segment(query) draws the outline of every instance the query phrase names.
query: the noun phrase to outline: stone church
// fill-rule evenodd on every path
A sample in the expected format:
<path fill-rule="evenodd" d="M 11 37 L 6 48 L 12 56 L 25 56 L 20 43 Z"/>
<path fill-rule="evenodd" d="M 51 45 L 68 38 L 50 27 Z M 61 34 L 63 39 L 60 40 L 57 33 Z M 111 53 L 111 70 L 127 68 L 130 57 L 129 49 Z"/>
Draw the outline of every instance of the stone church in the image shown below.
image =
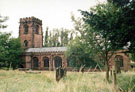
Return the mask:
<path fill-rule="evenodd" d="M 27 18 L 21 18 L 20 21 L 19 32 L 19 36 L 21 40 L 21 43 L 24 49 L 25 49 L 25 53 L 23 55 L 23 59 L 25 62 L 25 68 L 32 69 L 41 69 L 54 70 L 56 68 L 61 66 L 62 67 L 67 67 L 67 60 L 65 55 L 64 54 L 65 50 L 66 52 L 66 47 L 43 47 L 43 34 L 42 25 L 42 21 L 34 17 L 31 17 Z"/>
<path fill-rule="evenodd" d="M 54 70 L 58 67 L 63 67 L 67 68 L 68 64 L 66 56 L 64 54 L 67 48 L 65 47 L 43 47 L 43 34 L 42 25 L 42 21 L 34 17 L 28 17 L 30 18 L 25 17 L 27 18 L 21 18 L 20 21 L 19 32 L 19 36 L 21 40 L 22 47 L 23 47 L 25 51 L 23 55 L 23 59 L 25 62 L 25 63 L 24 67 L 30 69 L 53 70 Z M 115 60 L 114 62 L 116 56 L 120 56 L 121 60 L 119 63 L 121 68 L 122 69 L 126 71 L 127 70 L 130 68 L 130 61 L 129 57 L 125 54 L 118 51 L 117 53 L 110 58 L 109 63 L 110 67 L 114 65 L 115 64 Z"/>

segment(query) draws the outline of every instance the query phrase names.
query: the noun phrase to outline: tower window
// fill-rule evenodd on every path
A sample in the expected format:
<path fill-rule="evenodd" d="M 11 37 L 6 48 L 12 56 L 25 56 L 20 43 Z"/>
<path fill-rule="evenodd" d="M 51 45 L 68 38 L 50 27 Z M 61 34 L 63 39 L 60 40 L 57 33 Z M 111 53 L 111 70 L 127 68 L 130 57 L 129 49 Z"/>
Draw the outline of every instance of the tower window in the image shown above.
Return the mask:
<path fill-rule="evenodd" d="M 27 34 L 28 32 L 28 25 L 24 25 L 24 34 Z"/>
<path fill-rule="evenodd" d="M 39 34 L 39 26 L 37 24 L 36 27 L 35 33 L 38 34 Z"/>
<path fill-rule="evenodd" d="M 28 47 L 28 41 L 26 39 L 24 42 L 24 47 Z"/>

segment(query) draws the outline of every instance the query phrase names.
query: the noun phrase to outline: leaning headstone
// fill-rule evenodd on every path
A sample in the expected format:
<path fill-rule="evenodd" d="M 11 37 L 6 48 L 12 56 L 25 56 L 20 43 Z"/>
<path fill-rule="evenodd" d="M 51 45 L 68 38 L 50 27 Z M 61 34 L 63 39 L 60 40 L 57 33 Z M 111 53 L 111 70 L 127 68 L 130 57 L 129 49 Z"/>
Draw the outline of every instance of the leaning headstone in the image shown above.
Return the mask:
<path fill-rule="evenodd" d="M 62 77 L 66 76 L 66 72 L 67 72 L 65 68 L 58 67 L 56 70 L 56 81 L 58 82 Z"/>

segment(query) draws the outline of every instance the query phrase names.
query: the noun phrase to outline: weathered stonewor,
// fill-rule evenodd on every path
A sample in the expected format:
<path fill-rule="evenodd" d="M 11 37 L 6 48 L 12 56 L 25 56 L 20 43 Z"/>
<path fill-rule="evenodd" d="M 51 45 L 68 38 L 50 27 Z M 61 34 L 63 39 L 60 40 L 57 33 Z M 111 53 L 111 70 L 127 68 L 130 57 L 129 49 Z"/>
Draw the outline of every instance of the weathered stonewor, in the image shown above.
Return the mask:
<path fill-rule="evenodd" d="M 66 47 L 43 47 L 43 38 L 42 21 L 40 19 L 33 17 L 28 17 L 24 18 L 21 18 L 20 21 L 19 32 L 19 36 L 21 40 L 22 47 L 23 47 L 25 51 L 22 57 L 25 63 L 23 66 L 24 68 L 31 69 L 39 69 L 54 70 L 59 67 L 63 67 L 67 68 L 67 67 L 69 64 L 69 62 L 67 62 L 67 58 L 64 54 L 67 49 Z M 118 51 L 115 55 L 114 54 L 110 60 L 109 59 L 110 67 L 114 65 L 115 64 L 114 60 L 116 55 L 120 55 L 122 58 L 121 62 L 120 63 L 120 67 L 126 71 L 130 68 L 130 60 L 127 55 Z M 83 68 L 82 71 L 83 73 Z"/>
<path fill-rule="evenodd" d="M 109 62 L 110 70 L 113 70 L 111 69 L 113 65 L 114 66 L 117 65 L 117 67 L 118 65 L 117 70 L 121 70 L 127 71 L 132 67 L 130 65 L 131 61 L 128 55 L 125 53 L 127 51 L 122 50 L 116 51 L 116 53 L 112 55 L 112 56 L 108 62 Z M 117 62 L 116 59 L 119 59 Z M 119 72 L 121 71 L 116 71 Z M 116 63 L 117 63 L 117 64 L 116 65 Z M 120 69 L 118 69 L 118 68 L 119 68 Z"/>
<path fill-rule="evenodd" d="M 25 17 L 27 18 L 21 18 L 20 21 L 19 32 L 19 36 L 21 39 L 22 46 L 26 49 L 29 48 L 42 48 L 43 46 L 43 38 L 42 25 L 42 21 L 34 17 L 27 17 L 29 18 Z"/>
<path fill-rule="evenodd" d="M 59 67 L 56 69 L 56 81 L 58 82 L 62 77 L 66 76 L 66 72 L 67 72 L 65 68 Z"/>
<path fill-rule="evenodd" d="M 27 18 L 21 18 L 20 21 L 19 32 L 19 36 L 21 40 L 22 47 L 23 47 L 25 51 L 23 55 L 23 59 L 25 63 L 24 66 L 24 68 L 33 69 L 40 69 L 53 70 L 57 68 L 58 67 L 67 67 L 67 59 L 65 55 L 64 54 L 65 50 L 66 52 L 66 47 L 43 47 L 43 36 L 42 25 L 42 21 L 34 17 L 28 17 L 30 18 L 25 17 Z"/>

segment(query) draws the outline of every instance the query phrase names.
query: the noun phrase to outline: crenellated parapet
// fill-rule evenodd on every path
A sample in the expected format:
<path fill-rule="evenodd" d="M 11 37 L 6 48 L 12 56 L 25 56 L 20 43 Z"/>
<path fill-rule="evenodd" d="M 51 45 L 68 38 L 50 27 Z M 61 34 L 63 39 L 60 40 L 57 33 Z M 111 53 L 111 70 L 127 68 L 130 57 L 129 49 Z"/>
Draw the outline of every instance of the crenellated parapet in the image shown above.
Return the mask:
<path fill-rule="evenodd" d="M 40 25 L 42 25 L 42 20 L 39 19 L 34 17 L 27 17 L 25 18 L 20 18 L 20 24 L 24 24 L 27 23 L 25 24 L 30 23 L 36 23 Z"/>
<path fill-rule="evenodd" d="M 26 17 L 24 18 L 20 18 L 19 34 L 19 36 L 21 40 L 22 47 L 25 49 L 30 48 L 41 48 L 43 45 L 43 39 L 42 24 L 42 20 L 39 19 L 34 17 Z"/>

